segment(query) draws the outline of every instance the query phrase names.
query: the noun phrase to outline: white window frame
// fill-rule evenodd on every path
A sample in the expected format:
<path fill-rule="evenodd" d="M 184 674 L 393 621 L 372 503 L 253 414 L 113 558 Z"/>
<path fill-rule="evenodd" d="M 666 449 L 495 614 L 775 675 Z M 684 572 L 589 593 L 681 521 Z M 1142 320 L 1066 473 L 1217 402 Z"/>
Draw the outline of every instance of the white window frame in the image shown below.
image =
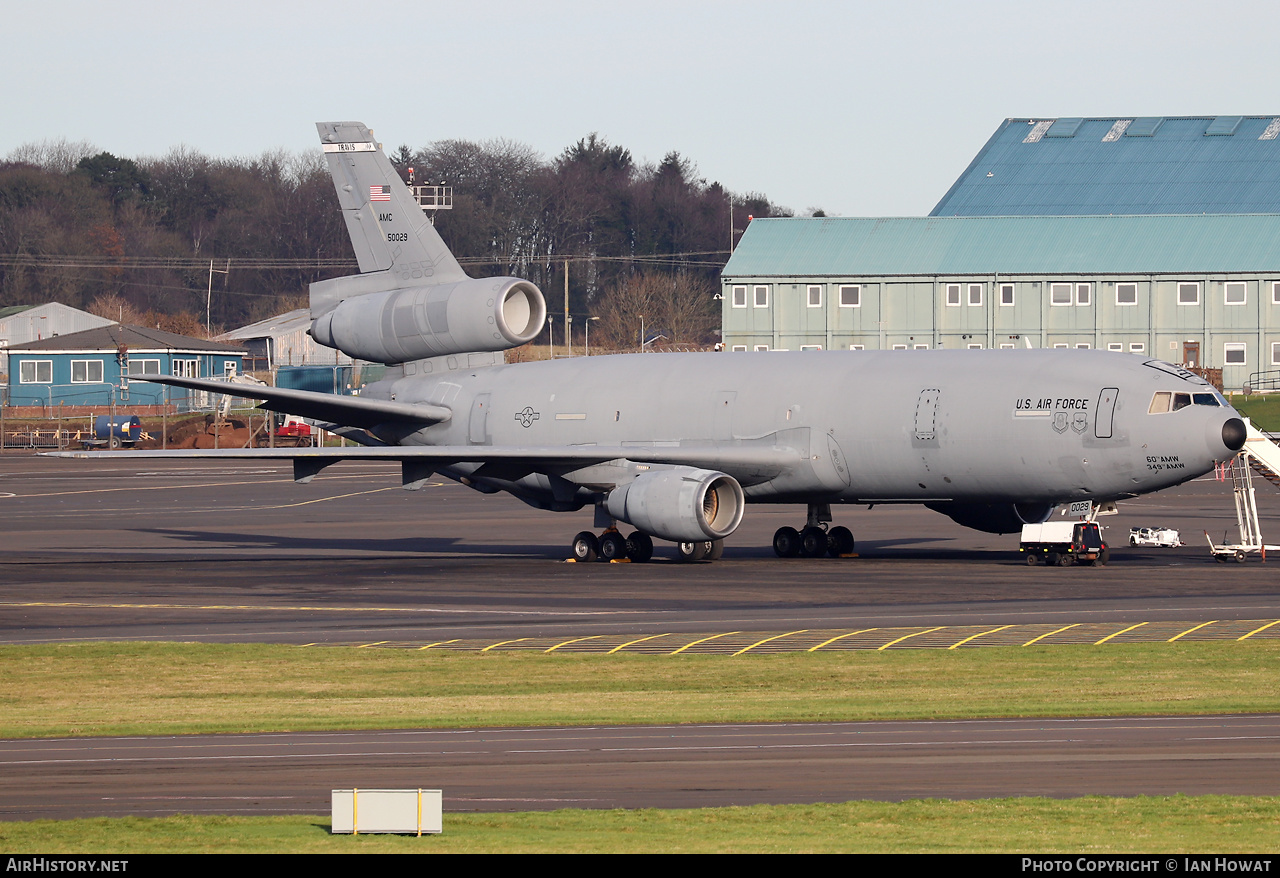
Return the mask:
<path fill-rule="evenodd" d="M 1136 342 L 1129 345 L 1129 352 L 1135 354 L 1146 354 L 1145 343 L 1143 342 Z"/>
<path fill-rule="evenodd" d="M 1108 343 L 1107 348 L 1108 351 L 1123 352 L 1124 348 L 1123 343 Z"/>
<path fill-rule="evenodd" d="M 1092 301 L 1092 283 L 1077 283 L 1075 286 L 1075 304 L 1078 306 L 1087 307 L 1091 305 Z"/>
<path fill-rule="evenodd" d="M 1078 343 L 1075 345 L 1075 349 L 1079 349 L 1086 350 L 1091 349 L 1091 343 Z"/>
<path fill-rule="evenodd" d="M 1195 307 L 1200 305 L 1200 282 L 1177 282 L 1176 288 L 1177 302 L 1179 306 Z M 1184 301 L 1183 296 L 1184 289 L 1190 289 L 1194 291 L 1194 300 L 1190 301 Z"/>
<path fill-rule="evenodd" d="M 1275 366 L 1280 364 L 1280 342 L 1271 342 L 1271 365 Z"/>
<path fill-rule="evenodd" d="M 746 345 L 733 345 L 731 348 L 731 352 L 747 352 L 748 349 Z"/>
<path fill-rule="evenodd" d="M 961 304 L 961 284 L 947 284 L 945 291 L 945 303 L 947 307 L 959 307 Z"/>
<path fill-rule="evenodd" d="M 970 306 L 981 306 L 983 303 L 984 284 L 968 284 L 967 289 L 967 304 Z"/>
<path fill-rule="evenodd" d="M 970 343 L 967 345 L 967 349 L 974 350 L 980 350 L 984 349 L 983 343 Z"/>
<path fill-rule="evenodd" d="M 754 347 L 754 351 L 759 352 L 767 352 L 771 349 L 768 344 L 756 344 Z"/>
<path fill-rule="evenodd" d="M 187 359 L 174 359 L 171 364 L 172 374 L 177 377 L 182 377 L 195 378 L 199 377 L 199 359 Z"/>
<path fill-rule="evenodd" d="M 801 345 L 800 348 L 801 351 L 819 351 L 823 350 L 823 345 Z"/>
<path fill-rule="evenodd" d="M 850 344 L 847 348 L 851 351 L 859 351 L 864 350 L 864 345 L 860 344 Z"/>
<path fill-rule="evenodd" d="M 1242 306 L 1247 304 L 1247 286 L 1246 282 L 1241 281 L 1237 282 L 1225 282 L 1223 286 L 1224 296 L 1224 305 L 1229 306 Z M 1233 291 L 1238 293 L 1238 300 L 1233 301 L 1232 296 Z"/>
<path fill-rule="evenodd" d="M 807 306 L 810 308 L 818 308 L 822 307 L 822 299 L 823 285 L 807 285 Z"/>
<path fill-rule="evenodd" d="M 1066 343 L 1055 343 L 1053 346 L 1054 349 L 1070 349 L 1070 345 Z"/>
<path fill-rule="evenodd" d="M 1242 366 L 1247 364 L 1247 343 L 1231 342 L 1223 344 L 1223 366 Z M 1234 362 L 1230 356 L 1234 354 L 1238 354 L 1238 360 Z"/>
<path fill-rule="evenodd" d="M 161 360 L 158 358 L 147 358 L 145 359 L 130 359 L 128 366 L 128 377 L 138 377 L 146 375 L 161 375 Z"/>
<path fill-rule="evenodd" d="M 893 344 L 891 350 L 908 350 L 908 346 L 905 344 Z"/>
<path fill-rule="evenodd" d="M 1000 343 L 1000 350 L 1011 349 L 1015 349 L 1016 345 L 1012 343 Z"/>
<path fill-rule="evenodd" d="M 1137 283 L 1118 283 L 1116 286 L 1116 297 L 1115 304 L 1119 307 L 1136 307 L 1137 303 Z M 1121 289 L 1128 289 L 1132 291 L 1132 301 L 1124 301 L 1121 297 Z"/>
<path fill-rule="evenodd" d="M 1272 281 L 1272 304 L 1280 305 L 1280 281 Z"/>
<path fill-rule="evenodd" d="M 1000 289 L 1000 305 L 1003 307 L 1011 307 L 1015 305 L 1015 284 L 1001 284 Z"/>
<path fill-rule="evenodd" d="M 747 285 L 733 285 L 731 289 L 731 308 L 747 308 Z"/>
<path fill-rule="evenodd" d="M 52 366 L 52 360 L 22 360 L 19 367 L 20 377 L 19 384 L 52 384 L 53 371 Z M 47 372 L 46 378 L 41 378 L 41 371 Z M 30 377 L 28 377 L 28 367 L 30 367 Z"/>
<path fill-rule="evenodd" d="M 770 285 L 755 285 L 753 289 L 753 300 L 755 308 L 769 308 L 769 299 Z"/>
<path fill-rule="evenodd" d="M 72 359 L 70 363 L 71 369 L 71 384 L 103 384 L 105 371 L 103 361 L 99 359 L 84 359 L 76 360 Z M 82 377 L 77 378 L 77 367 L 84 369 Z M 96 380 L 92 375 L 96 371 L 97 375 Z"/>
<path fill-rule="evenodd" d="M 1070 283 L 1050 283 L 1050 305 L 1056 307 L 1067 306 L 1071 306 L 1073 301 L 1073 285 Z M 1063 293 L 1064 297 L 1063 302 L 1057 299 L 1059 292 Z"/>
<path fill-rule="evenodd" d="M 861 285 L 841 285 L 839 288 L 839 307 L 844 308 L 860 308 L 861 302 Z M 846 300 L 846 293 L 852 293 L 852 301 Z"/>

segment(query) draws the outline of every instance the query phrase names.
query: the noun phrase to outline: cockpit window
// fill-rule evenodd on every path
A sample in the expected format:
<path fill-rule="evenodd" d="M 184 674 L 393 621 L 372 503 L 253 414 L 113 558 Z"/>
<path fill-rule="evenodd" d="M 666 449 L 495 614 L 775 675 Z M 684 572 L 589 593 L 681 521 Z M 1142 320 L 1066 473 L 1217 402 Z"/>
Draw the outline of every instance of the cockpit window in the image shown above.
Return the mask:
<path fill-rule="evenodd" d="M 1194 405 L 1219 407 L 1226 404 L 1217 393 L 1198 393 L 1194 394 L 1159 391 L 1154 394 L 1149 409 L 1149 413 L 1156 414 L 1172 412 Z"/>

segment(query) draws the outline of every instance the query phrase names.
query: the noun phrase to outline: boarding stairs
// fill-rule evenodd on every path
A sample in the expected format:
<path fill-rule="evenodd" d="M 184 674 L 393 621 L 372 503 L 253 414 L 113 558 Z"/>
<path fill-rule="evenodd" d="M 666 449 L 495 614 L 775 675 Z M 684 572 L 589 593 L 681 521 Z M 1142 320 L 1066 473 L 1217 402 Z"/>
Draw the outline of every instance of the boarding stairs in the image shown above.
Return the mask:
<path fill-rule="evenodd" d="M 1232 559 L 1242 563 L 1249 554 L 1256 553 L 1265 561 L 1267 550 L 1280 551 L 1280 546 L 1266 545 L 1261 534 L 1255 493 L 1252 482 L 1252 474 L 1256 472 L 1280 488 L 1280 448 L 1246 418 L 1246 444 L 1219 476 L 1224 479 L 1229 475 L 1232 482 L 1240 539 L 1237 544 L 1215 544 L 1206 532 L 1206 536 L 1215 560 L 1222 561 Z"/>

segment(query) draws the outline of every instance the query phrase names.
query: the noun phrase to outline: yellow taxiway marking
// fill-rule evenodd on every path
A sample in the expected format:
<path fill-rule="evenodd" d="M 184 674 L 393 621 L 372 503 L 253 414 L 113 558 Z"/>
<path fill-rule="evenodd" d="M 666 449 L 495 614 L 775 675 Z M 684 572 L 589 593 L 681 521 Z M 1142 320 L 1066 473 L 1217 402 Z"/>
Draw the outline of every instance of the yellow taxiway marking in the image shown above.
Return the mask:
<path fill-rule="evenodd" d="M 1062 627 L 1039 636 L 1023 644 L 1024 647 L 1029 646 L 1043 639 L 1058 633 L 1077 627 L 1083 623 L 1073 623 L 1073 624 Z"/>
<path fill-rule="evenodd" d="M 1184 636 L 1214 623 L 1219 620 L 1211 620 L 1213 621 L 1204 622 L 1178 634 L 1168 640 L 1167 642 L 1171 643 L 1179 639 Z"/>
<path fill-rule="evenodd" d="M 1238 639 L 1238 641 L 1242 641 L 1275 625 L 1280 624 L 1280 620 L 1276 620 L 1247 633 Z"/>
<path fill-rule="evenodd" d="M 962 640 L 946 648 L 949 650 L 953 650 L 979 637 L 998 632 L 1014 626 L 1010 624 L 991 629 L 971 636 Z"/>
<path fill-rule="evenodd" d="M 459 642 L 459 639 L 452 639 L 445 641 L 439 641 L 419 648 L 419 650 L 427 650 L 433 647 L 446 644 Z"/>
<path fill-rule="evenodd" d="M 668 636 L 668 634 L 663 634 L 651 635 L 624 643 L 608 651 L 606 654 L 613 654 L 629 646 L 650 640 Z"/>
<path fill-rule="evenodd" d="M 1122 634 L 1148 624 L 1147 622 L 1141 622 L 1123 629 L 1105 637 L 1094 643 L 1094 645 L 1100 645 Z"/>
<path fill-rule="evenodd" d="M 850 632 L 833 637 L 809 649 L 808 652 L 814 652 L 836 641 L 859 634 L 874 631 L 880 629 L 874 627 Z"/>
<path fill-rule="evenodd" d="M 676 650 L 668 655 L 675 655 L 681 653 L 689 648 L 698 644 L 719 638 L 730 636 L 741 633 L 737 631 L 721 633 L 696 640 Z"/>
<path fill-rule="evenodd" d="M 802 629 L 802 630 L 790 632 L 786 634 L 777 635 L 763 639 L 732 654 L 735 656 L 745 653 L 752 649 L 765 643 L 785 637 L 787 637 L 807 631 L 809 629 Z"/>
<path fill-rule="evenodd" d="M 502 641 L 491 645 L 480 650 L 482 652 L 487 652 L 499 646 L 525 641 L 531 639 L 527 637 L 510 640 Z"/>
<path fill-rule="evenodd" d="M 931 633 L 948 626 L 937 626 L 931 628 L 903 636 L 889 642 L 877 648 L 877 651 L 882 651 L 893 645 L 901 642 L 907 639 L 925 634 Z"/>
<path fill-rule="evenodd" d="M 375 642 L 358 645 L 356 648 L 366 648 L 379 645 L 385 644 L 391 641 L 379 641 Z"/>
<path fill-rule="evenodd" d="M 563 646 L 577 642 L 592 640 L 597 639 L 604 635 L 594 635 L 592 636 L 582 637 L 576 638 L 559 643 L 545 650 L 544 649 L 544 654 L 553 652 Z"/>

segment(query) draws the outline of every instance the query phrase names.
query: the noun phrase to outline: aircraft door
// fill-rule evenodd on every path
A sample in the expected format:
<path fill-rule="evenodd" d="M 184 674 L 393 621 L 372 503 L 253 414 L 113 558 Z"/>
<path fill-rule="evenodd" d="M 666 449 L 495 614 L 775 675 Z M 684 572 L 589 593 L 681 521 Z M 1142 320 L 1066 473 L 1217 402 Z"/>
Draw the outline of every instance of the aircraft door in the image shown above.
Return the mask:
<path fill-rule="evenodd" d="M 1095 419 L 1095 437 L 1102 439 L 1113 438 L 1113 422 L 1114 410 L 1118 393 L 1118 388 L 1108 387 L 1101 390 L 1096 408 Z"/>
<path fill-rule="evenodd" d="M 937 418 L 940 395 L 940 389 L 933 388 L 922 390 L 918 399 L 915 415 L 915 438 L 921 440 L 934 440 L 937 436 Z"/>

